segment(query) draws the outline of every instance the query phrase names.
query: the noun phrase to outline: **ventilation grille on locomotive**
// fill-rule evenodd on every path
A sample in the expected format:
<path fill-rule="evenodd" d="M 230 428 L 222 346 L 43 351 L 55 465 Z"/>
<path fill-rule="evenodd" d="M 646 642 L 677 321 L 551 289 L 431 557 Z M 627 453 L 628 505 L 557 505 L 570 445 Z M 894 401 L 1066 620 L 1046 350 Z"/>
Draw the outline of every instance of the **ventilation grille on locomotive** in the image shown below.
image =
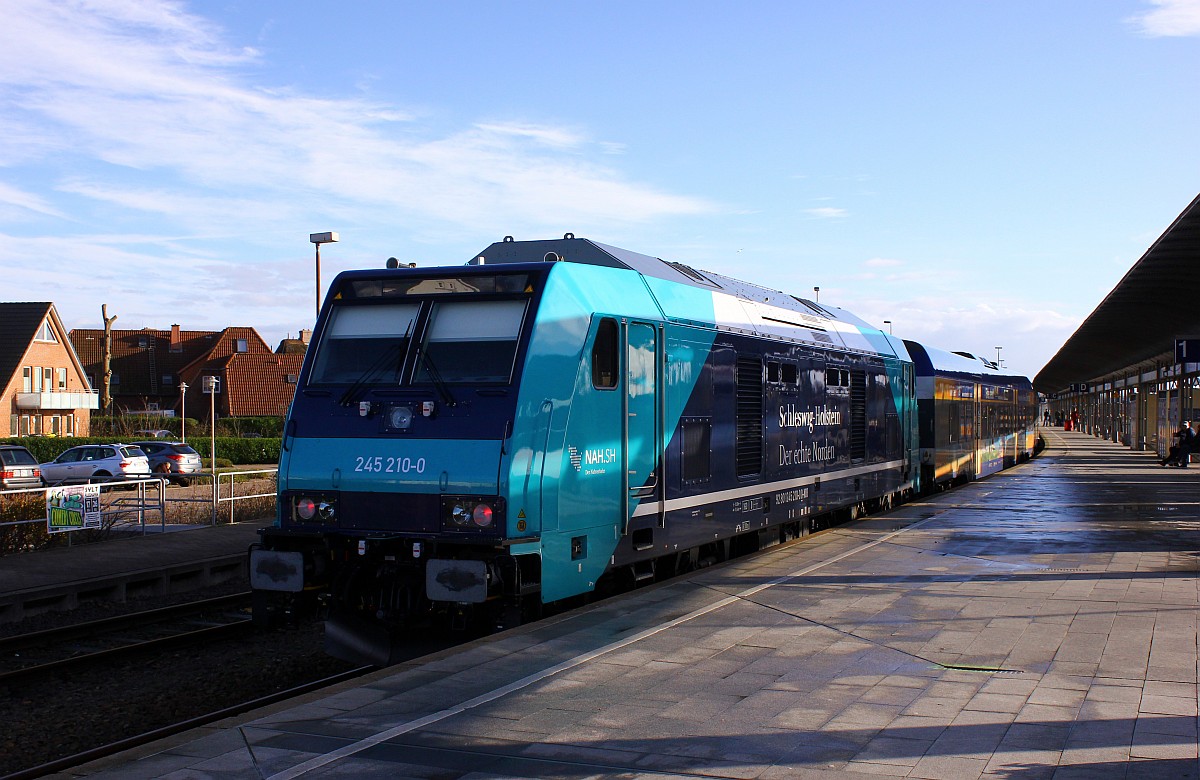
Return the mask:
<path fill-rule="evenodd" d="M 850 402 L 850 456 L 852 461 L 862 461 L 866 455 L 867 422 L 866 383 L 866 374 L 862 371 L 851 371 Z"/>
<path fill-rule="evenodd" d="M 736 410 L 736 472 L 739 477 L 757 476 L 762 471 L 763 372 L 762 363 L 760 358 L 737 358 Z"/>

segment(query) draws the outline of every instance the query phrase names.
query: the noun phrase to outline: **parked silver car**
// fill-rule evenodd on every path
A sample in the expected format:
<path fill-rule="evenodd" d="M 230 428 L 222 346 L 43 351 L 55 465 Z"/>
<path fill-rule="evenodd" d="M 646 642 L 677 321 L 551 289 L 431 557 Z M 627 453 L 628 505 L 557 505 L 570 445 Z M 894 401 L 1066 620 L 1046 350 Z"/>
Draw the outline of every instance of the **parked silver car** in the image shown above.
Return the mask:
<path fill-rule="evenodd" d="M 42 483 L 39 465 L 36 459 L 27 448 L 17 445 L 0 445 L 0 490 L 16 489 L 40 487 Z"/>
<path fill-rule="evenodd" d="M 193 447 L 184 443 L 158 440 L 133 442 L 147 455 L 152 473 L 167 475 L 167 479 L 186 487 L 191 481 L 185 476 L 203 471 L 202 458 Z"/>
<path fill-rule="evenodd" d="M 136 446 L 115 443 L 98 445 L 81 445 L 68 449 L 52 462 L 40 464 L 42 481 L 51 485 L 72 482 L 98 482 L 117 481 L 132 478 L 149 477 L 151 473 L 148 460 L 144 452 Z"/>

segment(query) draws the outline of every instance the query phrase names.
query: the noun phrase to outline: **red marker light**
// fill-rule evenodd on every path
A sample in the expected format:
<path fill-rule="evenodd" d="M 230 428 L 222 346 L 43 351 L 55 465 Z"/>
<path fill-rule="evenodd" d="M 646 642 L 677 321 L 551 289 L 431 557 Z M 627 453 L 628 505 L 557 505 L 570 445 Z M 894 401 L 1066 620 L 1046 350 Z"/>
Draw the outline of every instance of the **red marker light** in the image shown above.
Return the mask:
<path fill-rule="evenodd" d="M 311 498 L 304 497 L 297 500 L 296 505 L 296 513 L 303 521 L 311 520 L 315 517 L 317 509 L 316 504 Z"/>
<path fill-rule="evenodd" d="M 473 511 L 473 520 L 476 525 L 482 528 L 491 527 L 493 520 L 493 511 L 491 507 L 486 504 L 481 503 L 476 506 Z"/>

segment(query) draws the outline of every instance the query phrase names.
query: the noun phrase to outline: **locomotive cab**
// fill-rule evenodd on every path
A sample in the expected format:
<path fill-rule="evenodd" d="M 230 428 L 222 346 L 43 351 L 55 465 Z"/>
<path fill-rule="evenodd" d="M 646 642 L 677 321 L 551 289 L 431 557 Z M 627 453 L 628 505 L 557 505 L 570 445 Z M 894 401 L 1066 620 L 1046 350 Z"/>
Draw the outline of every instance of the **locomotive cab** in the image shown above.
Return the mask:
<path fill-rule="evenodd" d="M 474 606 L 536 588 L 537 562 L 524 562 L 526 579 L 508 548 L 528 536 L 510 525 L 499 473 L 516 412 L 522 362 L 544 272 L 455 268 L 426 271 L 349 272 L 333 282 L 299 381 L 286 426 L 280 463 L 276 524 L 251 553 L 251 574 L 260 620 L 271 612 L 271 595 L 289 594 L 292 602 L 318 593 L 330 608 L 330 640 L 362 633 L 357 623 L 383 625 L 388 632 L 444 612 L 451 621 L 464 621 Z M 382 649 L 367 649 L 367 657 L 383 662 Z M 363 656 L 363 648 L 355 647 L 333 654 Z"/>

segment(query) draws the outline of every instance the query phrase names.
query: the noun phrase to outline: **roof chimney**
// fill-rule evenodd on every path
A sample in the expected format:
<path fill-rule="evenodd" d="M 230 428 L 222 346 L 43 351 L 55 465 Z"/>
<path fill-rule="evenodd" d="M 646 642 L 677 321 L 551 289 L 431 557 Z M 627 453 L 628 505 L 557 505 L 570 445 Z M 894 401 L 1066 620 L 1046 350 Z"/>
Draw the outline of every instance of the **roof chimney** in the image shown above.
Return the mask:
<path fill-rule="evenodd" d="M 301 329 L 299 332 L 299 339 L 305 346 L 309 345 L 311 339 L 312 333 L 312 329 Z"/>
<path fill-rule="evenodd" d="M 171 325 L 170 347 L 170 351 L 174 352 L 178 352 L 182 350 L 180 325 L 176 324 Z"/>

